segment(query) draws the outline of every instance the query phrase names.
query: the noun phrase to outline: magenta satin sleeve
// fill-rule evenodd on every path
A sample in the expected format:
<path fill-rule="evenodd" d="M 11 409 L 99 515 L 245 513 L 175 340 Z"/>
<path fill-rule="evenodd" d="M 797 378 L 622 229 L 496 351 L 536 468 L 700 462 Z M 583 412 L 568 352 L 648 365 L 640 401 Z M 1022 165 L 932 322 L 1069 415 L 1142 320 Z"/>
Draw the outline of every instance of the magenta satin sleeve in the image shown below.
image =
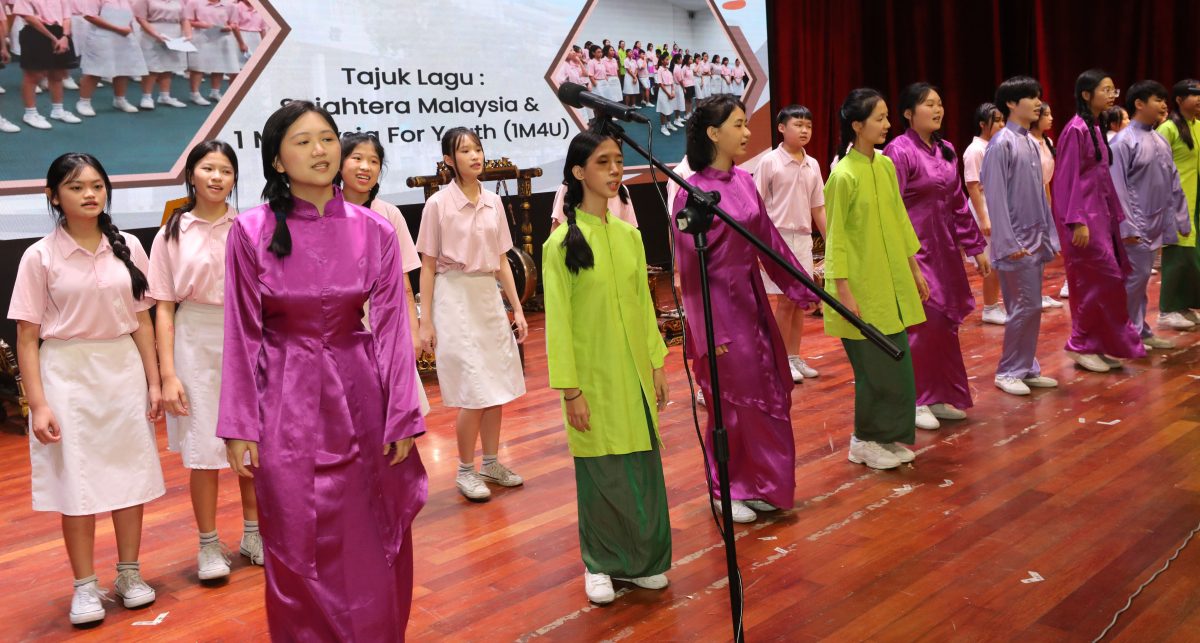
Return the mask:
<path fill-rule="evenodd" d="M 383 437 L 385 444 L 422 435 L 425 431 L 424 421 L 420 413 L 414 379 L 417 375 L 409 325 L 407 304 L 402 280 L 406 278 L 403 272 L 399 255 L 399 244 L 394 234 L 385 234 L 381 245 L 379 278 L 370 295 L 370 320 L 375 338 L 375 352 L 387 400 Z"/>
<path fill-rule="evenodd" d="M 226 262 L 224 334 L 221 388 L 217 430 L 217 436 L 226 439 L 236 439 L 259 442 L 262 434 L 262 420 L 259 408 L 260 391 L 257 386 L 257 372 L 262 346 L 262 308 L 258 277 L 260 273 L 256 249 L 240 220 L 235 220 L 227 239 Z"/>

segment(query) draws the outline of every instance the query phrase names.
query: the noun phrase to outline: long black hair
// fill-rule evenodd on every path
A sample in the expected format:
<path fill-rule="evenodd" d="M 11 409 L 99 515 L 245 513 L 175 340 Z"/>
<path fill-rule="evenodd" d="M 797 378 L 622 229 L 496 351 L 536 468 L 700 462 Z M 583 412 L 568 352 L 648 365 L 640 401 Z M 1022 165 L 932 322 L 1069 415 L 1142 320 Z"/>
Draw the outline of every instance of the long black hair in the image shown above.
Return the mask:
<path fill-rule="evenodd" d="M 1049 103 L 1043 101 L 1038 112 L 1038 119 L 1034 123 L 1035 126 L 1039 126 L 1039 131 L 1042 135 L 1041 137 L 1051 154 L 1052 158 L 1055 158 L 1057 153 L 1055 145 L 1052 140 L 1045 131 L 1040 128 L 1040 120 L 1044 117 L 1046 112 L 1051 109 Z"/>
<path fill-rule="evenodd" d="M 1179 133 L 1180 138 L 1189 149 L 1193 149 L 1195 144 L 1190 127 L 1180 111 L 1179 104 L 1182 100 L 1191 95 L 1200 95 L 1200 81 L 1192 79 L 1184 79 L 1176 83 L 1172 89 L 1174 100 L 1169 116 L 1170 120 L 1174 122 Z"/>
<path fill-rule="evenodd" d="M 166 239 L 173 240 L 178 239 L 182 214 L 193 211 L 197 203 L 196 189 L 193 183 L 195 168 L 204 157 L 211 153 L 218 153 L 224 155 L 231 164 L 234 174 L 234 182 L 232 191 L 236 199 L 237 182 L 239 174 L 238 160 L 235 151 L 229 144 L 219 140 L 209 140 L 194 146 L 189 153 L 185 163 L 185 172 L 184 177 L 187 196 L 187 201 L 173 211 L 164 224 Z"/>
<path fill-rule="evenodd" d="M 940 95 L 938 88 L 926 82 L 917 82 L 909 85 L 901 92 L 898 104 L 898 109 L 903 117 L 908 121 L 908 127 L 912 129 L 912 120 L 903 116 L 904 112 L 911 110 L 915 113 L 916 108 L 928 98 L 930 93 L 936 92 Z M 945 161 L 954 161 L 955 153 L 945 142 L 940 131 L 936 130 L 931 133 L 931 141 L 940 151 Z"/>
<path fill-rule="evenodd" d="M 569 271 L 576 274 L 582 269 L 591 269 L 594 265 L 594 254 L 576 221 L 576 208 L 583 200 L 584 186 L 582 181 L 574 176 L 574 167 L 586 167 L 588 161 L 597 148 L 606 140 L 615 140 L 612 136 L 600 132 L 595 129 L 580 131 L 570 142 L 564 164 L 562 184 L 566 187 L 563 203 L 563 210 L 568 228 L 562 245 L 565 249 L 565 262 Z M 619 189 L 623 202 L 627 197 Z"/>
<path fill-rule="evenodd" d="M 456 160 L 456 151 L 459 145 L 464 138 L 469 138 L 473 140 L 476 145 L 483 149 L 482 143 L 480 138 L 474 130 L 462 126 L 449 129 L 443 135 L 441 141 L 442 154 Z M 453 178 L 457 179 L 459 175 L 455 167 L 450 164 L 445 165 Z"/>
<path fill-rule="evenodd" d="M 877 90 L 863 87 L 852 90 L 843 103 L 839 111 L 841 142 L 841 148 L 844 154 L 854 143 L 856 136 L 851 123 L 866 121 L 883 97 Z"/>
<path fill-rule="evenodd" d="M 1087 126 L 1094 149 L 1094 157 L 1096 161 L 1101 161 L 1103 157 L 1100 148 L 1100 143 L 1097 139 L 1101 139 L 1109 153 L 1109 164 L 1111 165 L 1111 151 L 1107 136 L 1103 135 L 1097 136 L 1096 129 L 1100 125 L 1092 113 L 1089 101 L 1083 98 L 1083 92 L 1091 93 L 1094 100 L 1096 90 L 1105 78 L 1110 78 L 1108 73 L 1100 69 L 1089 69 L 1078 76 L 1075 85 L 1076 112 Z"/>
<path fill-rule="evenodd" d="M 268 119 L 263 128 L 261 154 L 265 185 L 262 192 L 262 198 L 266 199 L 276 219 L 276 227 L 268 250 L 280 258 L 290 255 L 292 250 L 292 241 L 286 219 L 294 207 L 289 180 L 286 174 L 276 169 L 275 164 L 280 152 L 287 130 L 303 115 L 312 112 L 319 114 L 328 124 L 337 136 L 338 129 L 333 117 L 326 111 L 310 101 L 297 100 L 289 102 L 274 112 Z"/>
<path fill-rule="evenodd" d="M 975 109 L 974 118 L 977 125 L 977 135 L 982 134 L 985 128 L 990 128 L 995 114 L 1000 114 L 1003 119 L 1003 114 L 994 103 L 988 102 L 983 102 Z"/>
<path fill-rule="evenodd" d="M 66 216 L 60 205 L 54 203 L 60 187 L 65 183 L 76 178 L 85 167 L 91 167 L 100 175 L 105 187 L 105 204 L 97 222 L 99 228 L 111 246 L 113 253 L 126 267 L 130 276 L 133 296 L 135 300 L 141 300 L 148 288 L 147 277 L 132 261 L 129 247 L 111 217 L 112 185 L 109 176 L 98 159 L 88 153 L 68 153 L 60 156 L 52 162 L 47 172 L 46 183 L 48 207 L 58 226 L 66 226 Z"/>
<path fill-rule="evenodd" d="M 744 103 L 737 97 L 731 94 L 719 94 L 704 99 L 695 106 L 693 113 L 686 122 L 686 155 L 689 167 L 696 173 L 712 164 L 715 155 L 714 143 L 708 138 L 707 130 L 710 127 L 720 127 L 730 116 L 736 107 L 746 111 Z"/>
<path fill-rule="evenodd" d="M 344 166 L 346 159 L 350 157 L 359 145 L 367 143 L 372 145 L 376 154 L 379 158 L 381 167 L 379 178 L 369 192 L 363 207 L 370 208 L 372 203 L 379 193 L 383 169 L 386 164 L 384 147 L 375 134 L 367 132 L 348 132 L 341 135 L 341 166 Z M 343 181 L 340 168 L 333 181 L 335 185 L 341 185 Z"/>

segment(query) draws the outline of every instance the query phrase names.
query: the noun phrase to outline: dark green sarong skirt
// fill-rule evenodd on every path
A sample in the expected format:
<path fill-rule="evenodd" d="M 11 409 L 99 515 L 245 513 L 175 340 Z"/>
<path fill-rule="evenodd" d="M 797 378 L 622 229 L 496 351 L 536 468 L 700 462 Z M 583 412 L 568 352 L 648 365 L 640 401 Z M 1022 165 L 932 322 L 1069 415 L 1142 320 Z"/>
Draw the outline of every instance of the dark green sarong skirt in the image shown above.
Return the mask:
<path fill-rule="evenodd" d="M 914 373 L 906 331 L 887 336 L 906 353 L 900 362 L 893 360 L 867 340 L 841 339 L 855 375 L 855 401 L 854 434 L 859 440 L 883 443 L 900 442 L 910 444 L 915 443 L 915 415 L 916 399 Z"/>
<path fill-rule="evenodd" d="M 1200 248 L 1169 245 L 1163 245 L 1162 250 L 1160 302 L 1160 311 L 1164 313 L 1183 312 L 1190 308 L 1200 308 Z"/>

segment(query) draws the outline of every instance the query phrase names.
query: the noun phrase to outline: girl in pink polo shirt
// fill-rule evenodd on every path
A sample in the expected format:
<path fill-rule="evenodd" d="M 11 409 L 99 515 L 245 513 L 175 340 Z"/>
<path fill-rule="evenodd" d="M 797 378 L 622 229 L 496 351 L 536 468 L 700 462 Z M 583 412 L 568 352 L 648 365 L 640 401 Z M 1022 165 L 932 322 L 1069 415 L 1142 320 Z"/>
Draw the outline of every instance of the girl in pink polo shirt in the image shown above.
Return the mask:
<path fill-rule="evenodd" d="M 523 479 L 497 460 L 503 404 L 522 396 L 526 390 L 517 345 L 525 339 L 528 329 L 506 254 L 513 246 L 502 201 L 496 194 L 483 188 L 478 177 L 483 171 L 484 152 L 479 137 L 470 129 L 459 127 L 447 131 L 442 139 L 443 160 L 455 179 L 426 202 L 416 245 L 422 256 L 420 284 L 422 311 L 419 331 L 424 350 L 436 354 L 438 380 L 444 405 L 459 408 L 456 429 L 460 461 L 455 482 L 461 494 L 472 501 L 485 501 L 492 495 L 484 481 L 509 487 L 522 485 Z M 514 314 L 517 333 L 516 340 L 495 284 L 498 279 Z M 474 462 L 476 443 L 482 442 L 483 466 L 477 473 Z"/>
<path fill-rule="evenodd" d="M 611 100 L 618 102 L 622 101 L 622 93 L 619 75 L 620 64 L 615 49 L 611 44 L 604 48 L 604 55 L 603 62 L 605 66 L 606 74 L 606 97 Z"/>
<path fill-rule="evenodd" d="M 161 417 L 161 391 L 149 309 L 154 302 L 146 296 L 148 260 L 136 236 L 118 231 L 109 214 L 110 180 L 98 160 L 88 154 L 68 153 L 53 161 L 47 173 L 46 194 L 58 224 L 53 232 L 30 247 L 22 256 L 8 314 L 18 327 L 17 354 L 30 405 L 30 445 L 33 509 L 62 514 L 63 536 L 75 580 L 69 618 L 74 625 L 103 620 L 105 591 L 99 588 L 93 560 L 96 514 L 111 512 L 118 553 L 116 592 L 128 609 L 155 601 L 155 591 L 141 579 L 139 561 L 143 504 L 165 493 L 152 423 Z"/>
<path fill-rule="evenodd" d="M 746 71 L 739 59 L 735 59 L 734 65 L 730 72 L 731 82 L 732 84 L 729 92 L 740 98 L 743 94 L 745 89 L 744 79 L 746 75 Z"/>
<path fill-rule="evenodd" d="M 267 33 L 267 26 L 262 16 L 254 6 L 247 0 L 238 0 L 236 7 L 237 26 L 245 48 L 243 52 L 244 63 L 256 50 Z"/>
<path fill-rule="evenodd" d="M 78 0 L 76 5 L 81 16 L 89 24 L 80 64 L 83 74 L 79 87 L 79 98 L 75 109 L 81 116 L 96 116 L 91 100 L 102 77 L 112 79 L 114 99 L 112 105 L 115 110 L 134 114 L 140 110 L 127 100 L 126 93 L 131 77 L 144 77 L 149 73 L 135 29 L 132 0 Z"/>
<path fill-rule="evenodd" d="M 686 89 L 683 84 L 685 66 L 683 63 L 683 55 L 677 53 L 672 56 L 670 64 L 671 73 L 677 89 L 673 103 L 676 116 L 672 123 L 680 127 L 684 126 L 686 119 L 686 112 L 688 108 L 687 94 Z"/>
<path fill-rule="evenodd" d="M 18 35 L 21 53 L 20 64 L 23 71 L 22 95 L 25 109 L 23 121 L 35 129 L 52 129 L 51 123 L 38 112 L 36 101 L 37 86 L 47 80 L 51 101 L 50 119 L 70 124 L 82 122 L 78 116 L 66 110 L 63 105 L 63 82 L 69 70 L 79 67 L 71 35 L 71 9 L 69 0 L 17 0 L 13 5 L 13 14 L 22 18 L 26 23 Z"/>
<path fill-rule="evenodd" d="M 334 184 L 342 186 L 344 199 L 350 203 L 368 208 L 388 221 L 395 230 L 400 252 L 401 268 L 405 275 L 403 282 L 415 355 L 419 355 L 421 348 L 418 333 L 418 319 L 412 286 L 408 274 L 421 267 L 421 261 L 404 216 L 396 206 L 378 197 L 380 188 L 379 181 L 386 159 L 384 147 L 374 134 L 362 132 L 346 132 L 341 137 L 342 156 L 340 173 L 334 180 Z M 422 415 L 426 415 L 431 407 L 413 361 L 414 378 Z M 364 325 L 370 328 L 369 317 L 369 306 L 364 306 Z"/>
<path fill-rule="evenodd" d="M 177 38 L 191 39 L 193 34 L 191 24 L 184 14 L 184 0 L 135 0 L 134 13 L 141 28 L 140 44 L 149 73 L 141 77 L 142 97 L 138 107 L 143 110 L 154 110 L 158 104 L 183 109 L 187 104 L 171 96 L 171 84 L 175 73 L 183 73 L 187 68 L 187 54 L 166 48 L 167 41 Z M 156 100 L 154 90 L 156 83 L 159 92 Z"/>
<path fill-rule="evenodd" d="M 627 50 L 624 65 L 626 72 L 624 75 L 623 88 L 623 100 L 625 104 L 631 107 L 635 107 L 640 94 L 641 88 L 638 79 L 638 66 L 639 60 L 637 52 L 633 50 Z"/>
<path fill-rule="evenodd" d="M 237 186 L 238 166 L 235 151 L 226 143 L 214 140 L 199 144 L 190 151 L 184 168 L 188 201 L 173 212 L 156 235 L 152 246 L 148 293 L 156 302 L 156 330 L 169 449 L 179 453 L 184 467 L 190 470 L 190 493 L 199 535 L 198 576 L 201 581 L 227 577 L 231 571 L 228 558 L 218 536 L 216 520 L 219 470 L 229 468 L 224 441 L 216 437 L 224 337 L 225 263 L 226 238 L 238 213 L 227 201 Z M 258 527 L 257 505 L 252 479 L 238 477 L 244 525 L 239 551 L 254 564 L 263 565 L 263 549 Z"/>
<path fill-rule="evenodd" d="M 247 48 L 240 35 L 237 10 L 231 0 L 188 0 L 184 12 L 185 17 L 190 20 L 193 31 L 192 41 L 198 51 L 188 54 L 188 68 L 190 76 L 191 101 L 195 104 L 204 106 L 221 99 L 221 90 L 224 76 L 239 73 L 241 66 L 239 52 L 246 52 Z M 200 86 L 206 74 L 210 80 L 210 91 L 206 99 L 200 94 Z"/>
<path fill-rule="evenodd" d="M 680 82 L 685 100 L 684 116 L 691 114 L 696 99 L 695 74 L 691 55 L 685 55 L 682 60 L 679 69 L 681 69 Z"/>
<path fill-rule="evenodd" d="M 669 66 L 670 62 L 670 55 L 665 53 L 659 57 L 657 68 L 657 89 L 656 110 L 660 117 L 660 131 L 665 136 L 670 136 L 671 132 L 676 131 L 680 125 L 670 120 L 675 111 L 676 97 L 679 91 Z"/>

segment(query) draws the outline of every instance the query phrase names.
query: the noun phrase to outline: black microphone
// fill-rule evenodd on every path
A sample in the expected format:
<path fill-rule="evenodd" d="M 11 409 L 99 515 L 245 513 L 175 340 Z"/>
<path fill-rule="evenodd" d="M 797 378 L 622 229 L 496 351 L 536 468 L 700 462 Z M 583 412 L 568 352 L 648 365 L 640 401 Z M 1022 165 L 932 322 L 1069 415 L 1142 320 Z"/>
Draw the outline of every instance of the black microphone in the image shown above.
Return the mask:
<path fill-rule="evenodd" d="M 565 82 L 558 88 L 557 95 L 560 101 L 567 105 L 577 108 L 589 108 L 594 110 L 599 114 L 606 115 L 623 121 L 649 124 L 649 120 L 638 112 L 636 108 L 610 100 L 587 90 L 585 86 L 569 82 Z"/>

